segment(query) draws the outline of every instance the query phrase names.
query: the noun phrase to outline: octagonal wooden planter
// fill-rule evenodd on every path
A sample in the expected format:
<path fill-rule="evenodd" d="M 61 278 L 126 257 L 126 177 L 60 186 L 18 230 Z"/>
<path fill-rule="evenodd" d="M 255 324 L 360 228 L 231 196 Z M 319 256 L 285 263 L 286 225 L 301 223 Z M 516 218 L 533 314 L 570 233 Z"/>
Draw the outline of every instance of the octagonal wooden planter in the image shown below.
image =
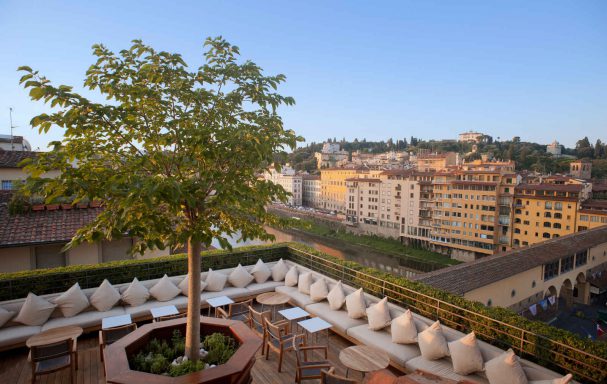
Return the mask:
<path fill-rule="evenodd" d="M 182 318 L 143 325 L 133 332 L 107 347 L 104 352 L 104 357 L 107 383 L 120 384 L 135 384 L 139 383 L 152 384 L 186 384 L 203 383 L 208 384 L 231 383 L 250 383 L 250 372 L 255 360 L 255 356 L 262 343 L 261 339 L 242 322 L 208 317 L 201 317 L 200 324 L 202 337 L 216 332 L 220 332 L 233 337 L 239 343 L 239 347 L 227 363 L 197 372 L 177 377 L 171 377 L 132 370 L 129 365 L 128 357 L 134 355 L 140 350 L 153 338 L 170 339 L 174 330 L 178 329 L 185 335 L 186 319 Z"/>

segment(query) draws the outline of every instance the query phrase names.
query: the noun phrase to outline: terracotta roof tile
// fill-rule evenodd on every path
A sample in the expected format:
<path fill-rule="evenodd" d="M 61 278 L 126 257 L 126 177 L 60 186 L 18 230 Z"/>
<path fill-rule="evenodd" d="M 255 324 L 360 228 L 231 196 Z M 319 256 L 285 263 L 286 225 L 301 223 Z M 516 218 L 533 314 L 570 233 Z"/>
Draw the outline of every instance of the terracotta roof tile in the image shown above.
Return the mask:
<path fill-rule="evenodd" d="M 102 208 L 88 208 L 82 209 L 74 208 L 69 210 L 39 211 L 32 211 L 21 214 L 9 215 L 7 204 L 0 204 L 0 211 L 0 247 L 10 247 L 35 244 L 57 242 L 65 242 L 71 240 L 77 230 L 89 223 L 101 212 Z"/>
<path fill-rule="evenodd" d="M 595 246 L 607 242 L 607 225 L 549 240 L 520 249 L 513 250 L 505 253 L 488 256 L 474 261 L 453 266 L 420 275 L 413 279 L 456 294 L 462 295 L 473 290 L 504 279 L 544 264 L 558 260 L 563 257 L 568 256 Z"/>
<path fill-rule="evenodd" d="M 27 158 L 33 158 L 37 156 L 38 152 L 22 151 L 10 151 L 0 150 L 0 168 L 20 168 L 18 165 L 21 161 Z"/>

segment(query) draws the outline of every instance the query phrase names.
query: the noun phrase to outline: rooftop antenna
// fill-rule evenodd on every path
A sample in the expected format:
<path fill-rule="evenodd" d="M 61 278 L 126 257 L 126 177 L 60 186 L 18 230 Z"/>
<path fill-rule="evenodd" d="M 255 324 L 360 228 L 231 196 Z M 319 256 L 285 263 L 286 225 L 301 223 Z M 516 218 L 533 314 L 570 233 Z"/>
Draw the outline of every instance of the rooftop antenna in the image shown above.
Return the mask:
<path fill-rule="evenodd" d="M 10 140 L 11 150 L 14 151 L 14 138 L 13 131 L 18 127 L 13 125 L 12 115 L 13 109 L 11 106 L 9 109 L 10 128 Z"/>

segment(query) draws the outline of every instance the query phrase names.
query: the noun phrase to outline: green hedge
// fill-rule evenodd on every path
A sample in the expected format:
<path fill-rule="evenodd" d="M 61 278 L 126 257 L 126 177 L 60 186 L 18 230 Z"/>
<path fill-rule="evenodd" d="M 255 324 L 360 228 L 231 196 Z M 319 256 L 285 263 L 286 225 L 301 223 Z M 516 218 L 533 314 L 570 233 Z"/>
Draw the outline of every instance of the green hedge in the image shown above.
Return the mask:
<path fill-rule="evenodd" d="M 0 301 L 24 298 L 30 292 L 40 295 L 65 291 L 77 281 L 82 288 L 95 288 L 106 278 L 113 284 L 130 282 L 135 276 L 140 280 L 146 280 L 159 278 L 166 274 L 170 276 L 187 274 L 187 254 L 179 254 L 148 259 L 135 259 L 88 265 L 77 265 L 47 269 L 42 269 L 0 274 Z M 232 251 L 226 250 L 212 250 L 202 252 L 202 272 L 209 268 L 218 269 L 234 267 L 239 263 L 244 264 L 254 264 L 259 257 L 265 261 L 274 261 L 288 256 L 288 250 L 285 244 L 254 246 L 236 248 Z"/>
<path fill-rule="evenodd" d="M 450 327 L 465 332 L 475 331 L 478 337 L 503 349 L 511 347 L 520 355 L 550 369 L 564 373 L 571 372 L 581 382 L 607 383 L 607 365 L 596 357 L 607 359 L 607 343 L 594 341 L 582 338 L 570 332 L 550 326 L 544 323 L 527 319 L 508 309 L 496 307 L 487 307 L 481 303 L 469 300 L 422 283 L 413 281 L 371 268 L 364 267 L 357 263 L 332 257 L 301 244 L 289 243 L 291 251 L 290 260 L 350 285 L 364 288 L 367 292 L 381 297 L 388 296 L 393 303 L 406 307 L 426 317 L 437 320 Z M 585 357 L 569 348 L 558 345 L 555 341 L 586 352 L 594 356 Z M 527 342 L 521 350 L 520 333 L 514 326 L 525 331 L 524 338 Z M 306 254 L 319 255 L 322 259 L 312 259 Z M 334 263 L 344 267 L 341 271 L 335 269 Z M 436 299 L 443 302 L 439 308 L 436 304 Z M 585 366 L 574 360 L 585 362 Z M 350 273 L 342 270 L 352 269 Z M 393 283 L 387 285 L 383 282 Z"/>

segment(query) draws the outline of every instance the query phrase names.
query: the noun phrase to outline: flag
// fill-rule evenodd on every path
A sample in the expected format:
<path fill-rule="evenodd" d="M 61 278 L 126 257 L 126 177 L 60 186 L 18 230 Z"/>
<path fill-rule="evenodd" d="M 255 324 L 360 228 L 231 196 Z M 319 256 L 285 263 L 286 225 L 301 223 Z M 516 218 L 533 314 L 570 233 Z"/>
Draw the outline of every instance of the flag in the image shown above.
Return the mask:
<path fill-rule="evenodd" d="M 550 304 L 550 305 L 554 305 L 556 301 L 556 297 L 553 295 L 554 296 L 550 296 L 549 295 L 548 300 Z"/>
<path fill-rule="evenodd" d="M 544 311 L 547 310 L 548 306 L 548 303 L 546 299 L 543 300 L 539 302 L 540 305 Z"/>
<path fill-rule="evenodd" d="M 537 306 L 538 305 L 534 304 L 530 306 L 529 309 L 533 316 L 536 316 L 537 312 Z"/>

